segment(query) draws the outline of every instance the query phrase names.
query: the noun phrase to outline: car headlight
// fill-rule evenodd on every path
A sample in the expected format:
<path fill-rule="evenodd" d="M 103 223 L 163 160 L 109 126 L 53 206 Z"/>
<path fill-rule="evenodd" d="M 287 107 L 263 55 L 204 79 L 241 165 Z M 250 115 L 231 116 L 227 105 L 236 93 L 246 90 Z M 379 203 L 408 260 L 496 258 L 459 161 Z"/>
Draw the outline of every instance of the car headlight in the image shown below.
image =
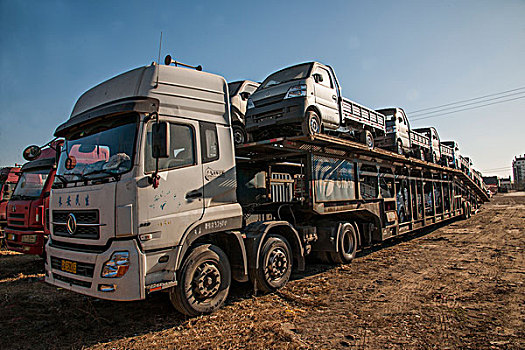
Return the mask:
<path fill-rule="evenodd" d="M 250 98 L 248 98 L 247 103 L 247 109 L 251 109 L 256 107 L 255 106 L 252 99 Z"/>
<path fill-rule="evenodd" d="M 24 243 L 28 243 L 32 244 L 36 243 L 37 239 L 37 235 L 21 235 L 21 242 Z"/>
<path fill-rule="evenodd" d="M 302 96 L 306 96 L 306 92 L 307 86 L 304 84 L 300 84 L 302 85 L 297 85 L 290 87 L 285 97 L 284 96 L 285 99 L 290 98 Z"/>
<path fill-rule="evenodd" d="M 126 273 L 129 268 L 129 251 L 119 251 L 114 253 L 113 253 L 109 261 L 105 262 L 102 269 L 101 277 L 110 278 L 115 278 L 122 277 Z"/>

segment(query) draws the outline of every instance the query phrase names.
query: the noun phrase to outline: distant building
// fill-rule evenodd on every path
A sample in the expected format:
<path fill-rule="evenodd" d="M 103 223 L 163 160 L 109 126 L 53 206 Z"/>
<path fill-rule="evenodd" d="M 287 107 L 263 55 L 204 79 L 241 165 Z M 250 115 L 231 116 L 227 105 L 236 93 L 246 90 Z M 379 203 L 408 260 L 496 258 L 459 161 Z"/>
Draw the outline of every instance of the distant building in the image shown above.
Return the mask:
<path fill-rule="evenodd" d="M 524 190 L 525 188 L 525 155 L 521 156 L 519 156 L 514 159 L 512 164 L 514 181 L 516 189 L 520 190 Z"/>
<path fill-rule="evenodd" d="M 512 187 L 511 178 L 510 176 L 507 178 L 503 178 L 499 179 L 499 186 L 498 188 L 500 192 L 509 192 L 511 189 Z"/>
<path fill-rule="evenodd" d="M 499 186 L 499 180 L 497 176 L 483 176 L 483 180 L 486 185 L 494 185 Z"/>

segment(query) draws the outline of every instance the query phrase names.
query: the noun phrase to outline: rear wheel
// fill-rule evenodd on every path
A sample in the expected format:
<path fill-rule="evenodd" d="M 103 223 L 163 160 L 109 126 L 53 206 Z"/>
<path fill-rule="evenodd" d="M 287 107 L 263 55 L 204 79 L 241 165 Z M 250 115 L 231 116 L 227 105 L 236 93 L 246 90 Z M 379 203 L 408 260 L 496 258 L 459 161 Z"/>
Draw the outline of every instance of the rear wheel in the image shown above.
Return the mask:
<path fill-rule="evenodd" d="M 305 119 L 303 122 L 302 126 L 302 130 L 303 134 L 307 136 L 310 136 L 321 133 L 321 122 L 319 116 L 313 111 L 308 111 L 306 114 Z"/>
<path fill-rule="evenodd" d="M 287 283 L 291 275 L 293 258 L 291 252 L 290 246 L 285 238 L 279 235 L 271 235 L 266 240 L 261 250 L 259 258 L 259 268 L 252 272 L 252 280 L 257 283 L 257 287 L 265 293 L 272 292 L 281 288 Z"/>
<path fill-rule="evenodd" d="M 189 316 L 193 316 L 210 313 L 221 307 L 228 295 L 229 289 L 231 282 L 231 272 L 229 260 L 226 255 L 219 247 L 210 244 L 206 244 L 194 248 L 185 260 L 179 274 L 178 278 L 179 284 L 170 290 L 170 299 L 175 308 L 180 312 Z"/>
<path fill-rule="evenodd" d="M 372 133 L 368 130 L 363 130 L 360 134 L 360 142 L 364 144 L 370 148 L 371 149 L 375 148 L 374 147 L 374 139 Z"/>
<path fill-rule="evenodd" d="M 331 252 L 332 260 L 336 263 L 344 264 L 349 263 L 354 259 L 356 254 L 357 248 L 357 237 L 356 232 L 353 226 L 349 224 L 345 224 L 345 226 L 339 236 L 337 242 L 337 252 Z"/>

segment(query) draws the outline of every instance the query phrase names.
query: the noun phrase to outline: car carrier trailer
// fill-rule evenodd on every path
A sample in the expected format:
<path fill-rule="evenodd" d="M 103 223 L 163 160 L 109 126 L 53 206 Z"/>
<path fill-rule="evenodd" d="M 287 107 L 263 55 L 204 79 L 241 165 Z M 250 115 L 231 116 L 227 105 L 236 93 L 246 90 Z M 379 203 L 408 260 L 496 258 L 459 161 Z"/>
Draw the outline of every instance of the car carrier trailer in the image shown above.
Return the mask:
<path fill-rule="evenodd" d="M 304 270 L 306 256 L 313 251 L 331 261 L 343 263 L 351 261 L 359 248 L 407 232 L 460 216 L 468 217 L 473 210 L 488 198 L 469 177 L 459 171 L 327 135 L 285 137 L 234 146 L 227 85 L 222 77 L 200 71 L 164 65 L 150 65 L 124 73 L 94 87 L 79 98 L 68 121 L 58 127 L 54 136 L 66 138 L 57 168 L 57 178 L 50 197 L 51 235 L 47 245 L 46 282 L 79 293 L 110 300 L 139 300 L 154 292 L 166 289 L 174 306 L 184 314 L 193 315 L 212 312 L 221 306 L 227 297 L 232 279 L 241 282 L 251 280 L 258 290 L 269 292 L 286 285 L 293 268 Z"/>

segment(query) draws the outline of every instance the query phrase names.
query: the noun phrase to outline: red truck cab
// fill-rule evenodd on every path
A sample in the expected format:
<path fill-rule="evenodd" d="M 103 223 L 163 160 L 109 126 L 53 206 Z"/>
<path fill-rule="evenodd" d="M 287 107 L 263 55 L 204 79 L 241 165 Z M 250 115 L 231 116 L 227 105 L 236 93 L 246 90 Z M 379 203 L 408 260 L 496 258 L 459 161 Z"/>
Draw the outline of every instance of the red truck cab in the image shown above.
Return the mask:
<path fill-rule="evenodd" d="M 5 230 L 7 247 L 11 250 L 29 254 L 43 255 L 45 242 L 49 232 L 45 224 L 46 209 L 48 208 L 50 191 L 55 178 L 57 153 L 59 149 L 60 143 L 56 143 L 51 147 L 44 149 L 38 159 L 29 162 L 23 165 L 21 169 L 21 174 L 10 199 L 7 205 L 7 226 Z"/>
<path fill-rule="evenodd" d="M 20 169 L 19 165 L 14 167 L 5 167 L 0 169 L 0 240 L 5 240 L 5 234 L 4 230 L 7 223 L 7 218 L 6 214 L 7 204 L 12 194 L 17 182 L 20 175 Z"/>

